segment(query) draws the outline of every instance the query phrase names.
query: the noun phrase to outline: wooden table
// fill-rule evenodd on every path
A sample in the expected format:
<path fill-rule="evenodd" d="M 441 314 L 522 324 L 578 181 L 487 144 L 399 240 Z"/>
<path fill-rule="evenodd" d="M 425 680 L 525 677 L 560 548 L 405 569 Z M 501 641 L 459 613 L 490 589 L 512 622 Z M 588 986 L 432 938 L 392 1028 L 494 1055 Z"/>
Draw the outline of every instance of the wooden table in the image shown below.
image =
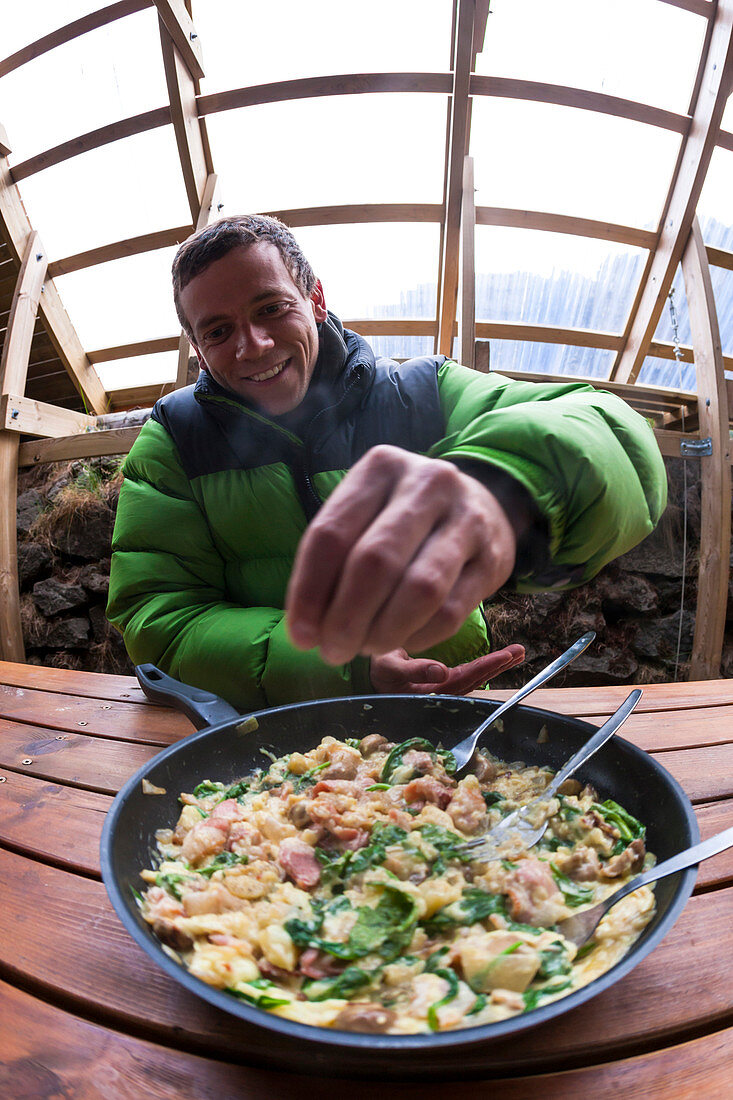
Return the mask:
<path fill-rule="evenodd" d="M 491 1096 L 500 1100 L 524 1100 L 528 1097 L 704 1098 L 733 1095 L 733 851 L 702 864 L 694 895 L 665 941 L 624 979 L 583 1006 L 515 1038 L 488 1046 L 483 1080 L 463 1082 L 459 1064 L 452 1081 L 385 1083 L 337 1080 L 325 1073 L 315 1077 L 252 1065 L 251 1042 L 244 1048 L 242 1023 L 193 996 L 153 966 L 117 921 L 100 879 L 99 842 L 103 818 L 117 789 L 150 756 L 192 730 L 185 717 L 147 703 L 134 680 L 0 662 L 0 887 L 0 1095 L 11 1100 L 170 1098 L 174 1100 L 315 1097 L 347 1093 L 350 1100 L 398 1095 L 403 1098 Z M 694 803 L 703 837 L 733 825 L 733 680 L 649 687 L 622 734 L 656 756 L 681 783 Z M 534 693 L 533 705 L 601 722 L 629 692 L 627 686 L 586 689 L 548 689 Z M 278 1040 L 257 1028 L 264 1056 Z"/>

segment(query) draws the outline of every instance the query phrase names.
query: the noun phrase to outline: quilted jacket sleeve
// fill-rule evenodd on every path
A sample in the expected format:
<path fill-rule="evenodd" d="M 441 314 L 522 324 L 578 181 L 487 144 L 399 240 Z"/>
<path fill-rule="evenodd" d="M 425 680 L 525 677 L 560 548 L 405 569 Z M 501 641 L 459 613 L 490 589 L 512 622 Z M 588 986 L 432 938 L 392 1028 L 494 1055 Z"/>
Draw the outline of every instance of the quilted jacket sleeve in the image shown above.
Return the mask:
<path fill-rule="evenodd" d="M 350 665 L 334 668 L 323 663 L 316 651 L 303 652 L 290 645 L 281 608 L 242 607 L 227 600 L 223 560 L 214 545 L 206 519 L 194 497 L 168 432 L 159 424 L 150 420 L 144 427 L 123 468 L 125 476 L 114 530 L 108 618 L 123 634 L 128 653 L 135 663 L 152 662 L 178 680 L 213 691 L 244 711 L 290 702 L 297 698 L 317 698 L 371 691 L 366 660 L 359 659 Z"/>
<path fill-rule="evenodd" d="M 550 533 L 547 559 L 515 582 L 518 591 L 529 592 L 551 587 L 571 587 L 592 578 L 607 562 L 631 549 L 654 529 L 666 504 L 667 485 L 664 464 L 649 423 L 620 398 L 582 383 L 558 384 L 515 381 L 496 374 L 484 375 L 449 361 L 439 369 L 440 396 L 447 422 L 446 436 L 430 450 L 431 457 L 463 462 L 484 462 L 514 477 L 528 492 Z"/>

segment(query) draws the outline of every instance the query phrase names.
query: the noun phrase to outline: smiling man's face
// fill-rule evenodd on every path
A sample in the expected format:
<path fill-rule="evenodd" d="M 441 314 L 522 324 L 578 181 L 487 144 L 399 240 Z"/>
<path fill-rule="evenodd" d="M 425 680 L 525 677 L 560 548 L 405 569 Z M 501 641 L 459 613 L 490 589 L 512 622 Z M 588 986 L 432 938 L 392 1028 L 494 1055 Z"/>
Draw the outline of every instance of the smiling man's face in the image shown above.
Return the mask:
<path fill-rule="evenodd" d="M 253 244 L 236 247 L 192 279 L 180 293 L 181 304 L 193 332 L 194 344 L 201 364 L 218 383 L 270 415 L 282 415 L 295 409 L 302 401 L 308 389 L 319 351 L 317 323 L 326 320 L 327 314 L 320 282 L 309 298 L 304 297 L 291 276 L 276 246 L 264 240 Z"/>

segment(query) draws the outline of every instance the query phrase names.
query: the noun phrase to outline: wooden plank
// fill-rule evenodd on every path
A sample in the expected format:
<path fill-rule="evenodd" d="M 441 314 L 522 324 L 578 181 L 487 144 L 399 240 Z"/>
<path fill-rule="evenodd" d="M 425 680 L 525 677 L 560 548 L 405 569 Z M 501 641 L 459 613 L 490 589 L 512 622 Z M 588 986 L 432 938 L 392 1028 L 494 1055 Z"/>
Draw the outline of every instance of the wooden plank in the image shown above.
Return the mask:
<path fill-rule="evenodd" d="M 47 279 L 39 307 L 40 315 L 56 351 L 76 388 L 85 398 L 86 403 L 93 413 L 104 413 L 107 408 L 107 395 L 97 373 L 86 355 L 52 280 Z"/>
<path fill-rule="evenodd" d="M 733 707 L 727 706 L 700 708 L 688 711 L 649 711 L 642 713 L 636 711 L 625 724 L 619 735 L 648 752 L 655 753 L 683 749 L 695 750 L 716 745 L 733 744 Z M 588 715 L 586 720 L 600 726 L 607 716 L 601 712 L 595 715 Z M 664 757 L 660 754 L 659 760 L 664 765 Z"/>
<path fill-rule="evenodd" d="M 62 1000 L 124 1029 L 134 1026 L 184 1049 L 205 1049 L 211 1056 L 240 1058 L 253 1052 L 252 1042 L 263 1041 L 262 1032 L 207 1006 L 159 971 L 118 924 L 101 883 L 0 850 L 0 886 L 4 902 L 0 914 L 0 965 L 6 976 L 21 976 L 43 1000 Z M 731 1015 L 731 992 L 727 976 L 716 960 L 726 959 L 733 949 L 733 925 L 729 918 L 733 890 L 721 890 L 693 897 L 663 945 L 641 962 L 633 972 L 580 1010 L 572 1013 L 532 1032 L 531 1044 L 524 1035 L 466 1050 L 461 1052 L 461 1071 L 516 1069 L 534 1073 L 588 1058 L 589 1036 L 593 1037 L 593 1059 L 596 1064 L 653 1043 L 721 1026 Z M 38 936 L 38 905 L 53 928 L 53 936 Z M 405 1064 L 419 1067 L 420 1051 L 404 1052 Z M 78 966 L 79 944 L 84 943 L 84 966 Z"/>
<path fill-rule="evenodd" d="M 706 245 L 706 251 L 709 264 L 733 271 L 733 252 Z"/>
<path fill-rule="evenodd" d="M 82 154 L 111 143 L 169 124 L 171 119 L 169 106 L 158 108 L 108 124 L 68 140 L 31 157 L 13 166 L 12 179 L 16 183 L 43 170 Z"/>
<path fill-rule="evenodd" d="M 442 221 L 443 204 L 376 203 L 374 204 L 352 204 L 264 211 L 270 216 L 278 218 L 291 228 L 341 224 L 358 224 L 378 222 L 382 223 L 401 222 L 409 223 L 420 222 L 434 223 Z"/>
<path fill-rule="evenodd" d="M 6 157 L 12 152 L 7 133 L 4 127 L 0 123 L 0 155 Z"/>
<path fill-rule="evenodd" d="M 301 78 L 239 88 L 197 97 L 198 111 L 200 117 L 248 106 L 300 99 L 342 95 L 400 92 L 432 93 L 450 95 L 453 83 L 451 74 L 433 73 L 367 73 Z"/>
<path fill-rule="evenodd" d="M 481 321 L 476 324 L 476 337 L 539 342 L 614 350 L 621 346 L 621 335 L 595 330 L 586 330 L 553 326 L 518 323 Z"/>
<path fill-rule="evenodd" d="M 0 393 L 22 393 L 25 385 L 29 358 L 42 289 L 47 269 L 47 257 L 37 232 L 32 232 L 27 239 L 23 260 L 18 275 L 9 316 L 7 333 L 0 361 Z"/>
<path fill-rule="evenodd" d="M 0 768 L 35 776 L 48 781 L 72 785 L 105 794 L 114 795 L 132 774 L 155 756 L 159 749 L 152 746 L 115 741 L 83 734 L 55 734 L 47 729 L 6 720 L 0 740 Z M 31 764 L 24 764 L 23 760 L 30 760 Z"/>
<path fill-rule="evenodd" d="M 55 734 L 61 732 L 82 733 L 114 740 L 144 743 L 161 748 L 174 743 L 194 731 L 192 724 L 182 714 L 167 707 L 152 705 L 141 707 L 135 702 L 118 700 L 107 701 L 34 688 L 0 684 L 0 718 L 49 729 Z"/>
<path fill-rule="evenodd" d="M 112 803 L 111 797 L 77 788 L 48 783 L 30 776 L 13 772 L 5 772 L 0 790 L 0 843 L 30 858 L 52 863 L 67 870 L 97 878 L 101 877 L 99 847 L 104 818 Z"/>
<path fill-rule="evenodd" d="M 660 711 L 693 710 L 733 704 L 733 681 L 721 679 L 714 681 L 701 681 L 697 683 L 662 683 L 642 685 L 643 693 L 635 713 L 656 710 Z M 602 714 L 608 716 L 615 711 L 631 689 L 631 685 L 601 685 L 590 688 L 541 688 L 534 692 L 528 705 L 540 708 L 581 717 L 591 714 Z M 470 693 L 475 697 L 503 701 L 513 693 L 513 689 L 480 690 Z M 0 680 L 8 682 L 5 669 L 17 667 L 0 664 Z"/>
<path fill-rule="evenodd" d="M 96 418 L 50 404 L 21 397 L 16 394 L 4 394 L 0 400 L 0 426 L 13 432 L 33 435 L 58 437 L 86 431 L 96 425 Z"/>
<path fill-rule="evenodd" d="M 171 34 L 160 12 L 160 6 L 166 6 L 167 0 L 155 0 L 159 8 L 160 35 L 164 67 L 170 102 L 170 112 L 193 224 L 198 220 L 207 179 L 213 169 L 208 160 L 197 110 L 195 80 L 201 73 L 192 71 L 188 64 L 189 58 L 182 55 L 177 41 Z M 180 0 L 175 0 L 175 10 L 184 8 Z"/>
<path fill-rule="evenodd" d="M 0 661 L 0 683 L 22 687 L 26 687 L 72 695 L 83 695 L 89 698 L 131 700 L 152 708 L 152 704 L 148 703 L 135 677 L 96 673 L 29 665 L 4 661 Z"/>
<path fill-rule="evenodd" d="M 8 1097 L 68 1096 L 78 1100 L 137 1100 L 148 1093 L 153 1080 L 157 1100 L 218 1100 L 222 1097 L 246 1096 L 248 1100 L 290 1100 L 305 1096 L 335 1096 L 344 1090 L 344 1080 L 329 1075 L 339 1071 L 334 1064 L 312 1077 L 231 1063 L 226 1055 L 214 1061 L 177 1048 L 173 1049 L 92 1023 L 9 984 L 0 981 L 0 1029 L 8 1038 L 6 1061 L 0 1068 L 0 1084 Z M 733 1038 L 733 1033 L 718 1031 L 691 1041 L 626 1060 L 546 1075 L 497 1079 L 479 1072 L 482 1081 L 453 1079 L 406 1081 L 390 1085 L 383 1070 L 378 1083 L 348 1079 L 348 1094 L 354 1100 L 381 1100 L 392 1091 L 407 1100 L 435 1100 L 448 1094 L 456 1100 L 471 1100 L 482 1090 L 499 1100 L 526 1100 L 537 1093 L 547 1100 L 609 1100 L 616 1097 L 643 1097 L 647 1100 L 695 1100 L 707 1096 L 725 1096 Z M 261 1055 L 277 1056 L 263 1034 Z M 303 1061 L 287 1060 L 283 1053 L 280 1065 L 300 1065 Z"/>
<path fill-rule="evenodd" d="M 700 440 L 700 435 L 697 433 L 686 433 L 661 429 L 655 429 L 655 435 L 661 454 L 666 457 L 680 458 L 680 445 L 682 441 L 692 442 Z"/>
<path fill-rule="evenodd" d="M 182 0 L 154 0 L 161 22 L 180 55 L 188 71 L 194 79 L 200 79 L 204 77 L 203 58 L 200 41 L 189 14 Z"/>
<path fill-rule="evenodd" d="M 152 0 L 121 0 L 87 15 L 55 30 L 17 51 L 0 61 L 0 78 L 49 51 L 80 36 L 152 5 Z"/>
<path fill-rule="evenodd" d="M 460 232 L 464 159 L 468 150 L 470 131 L 469 89 L 475 8 L 473 0 L 457 0 L 455 42 L 450 113 L 450 137 L 447 148 L 445 193 L 444 198 L 443 236 L 441 243 L 438 313 L 438 352 L 451 356 L 456 317 L 459 274 Z"/>
<path fill-rule="evenodd" d="M 54 277 L 100 264 L 179 244 L 191 233 L 191 225 L 177 227 L 154 232 L 112 243 L 55 261 L 49 265 L 49 275 Z"/>
<path fill-rule="evenodd" d="M 147 340 L 129 344 L 95 350 L 88 353 L 90 362 L 94 364 L 115 361 L 121 359 L 176 350 L 178 343 L 175 336 Z"/>
<path fill-rule="evenodd" d="M 429 319 L 387 318 L 382 319 L 372 318 L 365 319 L 348 319 L 343 322 L 346 328 L 363 335 L 434 335 L 437 331 L 437 322 Z"/>
<path fill-rule="evenodd" d="M 10 1100 L 54 1100 L 61 1097 L 80 1100 L 136 1100 L 154 1094 L 156 1100 L 217 1100 L 234 1095 L 253 1100 L 291 1100 L 301 1094 L 302 1078 L 299 1073 L 284 1073 L 218 1061 L 135 1037 L 89 1021 L 0 980 L 0 1033 L 3 1037 L 3 1061 L 0 1065 L 0 1090 Z M 344 1082 L 320 1077 L 318 1082 L 327 1085 L 331 1094 L 336 1095 Z"/>
<path fill-rule="evenodd" d="M 583 236 L 648 249 L 654 248 L 658 234 L 649 231 L 602 221 L 544 212 L 509 208 L 478 206 L 476 210 L 476 224 L 527 229 Z"/>
<path fill-rule="evenodd" d="M 60 439 L 27 442 L 20 445 L 18 452 L 18 465 L 26 466 L 69 459 L 128 453 L 141 429 L 139 425 L 131 428 L 113 429 L 65 437 Z"/>
<path fill-rule="evenodd" d="M 589 90 L 522 79 L 488 76 L 473 74 L 471 78 L 469 94 L 555 104 L 619 117 L 682 134 L 687 133 L 691 122 L 690 117 L 649 105 Z"/>
<path fill-rule="evenodd" d="M 733 744 L 727 743 L 706 748 L 664 752 L 654 754 L 658 761 L 681 785 L 693 803 L 733 797 Z"/>
<path fill-rule="evenodd" d="M 110 406 L 112 411 L 116 411 L 137 408 L 148 408 L 154 405 L 157 400 L 175 388 L 175 382 L 160 383 L 144 386 L 110 390 Z"/>
<path fill-rule="evenodd" d="M 461 304 L 459 320 L 459 328 L 460 362 L 471 368 L 476 368 L 475 347 L 475 205 L 474 194 L 474 165 L 473 158 L 466 156 L 464 162 L 461 213 L 460 238 L 461 243 L 460 296 Z"/>
<path fill-rule="evenodd" d="M 730 849 L 700 864 L 696 885 L 697 890 L 733 884 L 733 849 Z M 730 827 L 733 820 L 733 808 L 728 800 L 719 802 L 707 803 L 696 806 L 695 811 L 699 823 L 702 841 Z"/>
<path fill-rule="evenodd" d="M 628 338 L 614 365 L 611 377 L 624 382 L 633 382 L 640 372 L 688 238 L 698 200 L 704 183 L 729 90 L 728 68 L 733 47 L 733 0 L 720 0 L 717 7 L 698 97 L 689 133 L 684 140 L 679 169 L 667 199 L 665 220 L 660 232 L 657 248 L 645 274 L 630 322 Z"/>
<path fill-rule="evenodd" d="M 729 412 L 720 333 L 710 272 L 698 219 L 694 218 L 689 240 L 682 262 L 697 377 L 699 429 L 701 437 L 712 439 L 712 455 L 701 461 L 701 527 L 695 627 L 689 673 L 690 680 L 719 677 L 726 624 L 726 613 L 730 568 L 731 528 L 731 450 L 729 427 Z"/>
<path fill-rule="evenodd" d="M 683 9 L 702 16 L 709 19 L 714 14 L 715 0 L 661 0 L 663 3 Z"/>

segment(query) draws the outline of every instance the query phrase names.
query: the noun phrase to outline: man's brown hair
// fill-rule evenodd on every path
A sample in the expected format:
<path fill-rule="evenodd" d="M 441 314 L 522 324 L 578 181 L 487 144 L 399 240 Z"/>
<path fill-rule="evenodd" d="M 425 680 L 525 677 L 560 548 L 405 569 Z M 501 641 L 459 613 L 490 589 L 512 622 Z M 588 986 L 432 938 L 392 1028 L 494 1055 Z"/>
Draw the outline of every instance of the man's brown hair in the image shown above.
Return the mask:
<path fill-rule="evenodd" d="M 174 303 L 179 320 L 189 339 L 193 341 L 193 333 L 181 305 L 180 294 L 192 279 L 203 272 L 210 264 L 223 257 L 235 248 L 250 245 L 260 241 L 270 242 L 277 248 L 290 275 L 304 297 L 309 297 L 315 287 L 317 280 L 314 272 L 288 227 L 275 218 L 263 215 L 239 215 L 220 219 L 187 238 L 177 251 L 172 268 Z"/>

